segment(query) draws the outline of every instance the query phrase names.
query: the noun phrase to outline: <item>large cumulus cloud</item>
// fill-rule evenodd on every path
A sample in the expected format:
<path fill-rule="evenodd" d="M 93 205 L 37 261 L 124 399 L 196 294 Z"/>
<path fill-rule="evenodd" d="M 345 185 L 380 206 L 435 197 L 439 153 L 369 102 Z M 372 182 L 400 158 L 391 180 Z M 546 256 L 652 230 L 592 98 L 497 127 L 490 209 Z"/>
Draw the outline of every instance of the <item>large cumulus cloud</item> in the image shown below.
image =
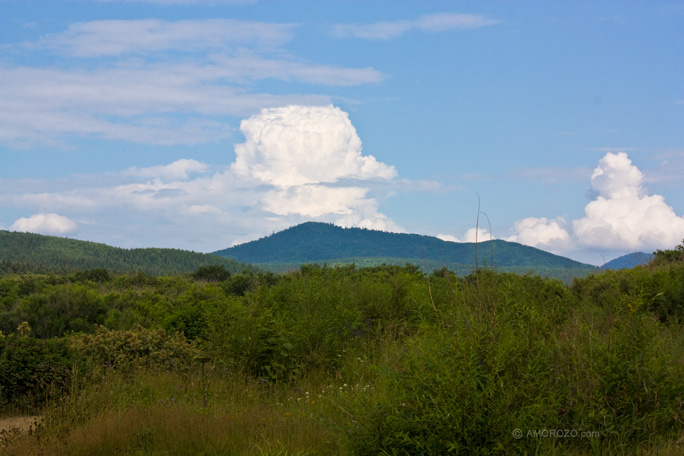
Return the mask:
<path fill-rule="evenodd" d="M 680 243 L 684 235 L 684 217 L 678 216 L 671 206 L 667 205 L 663 196 L 657 194 L 649 195 L 644 187 L 644 175 L 632 162 L 625 152 L 609 152 L 600 160 L 591 177 L 591 185 L 593 200 L 586 205 L 583 217 L 573 221 L 567 229 L 563 218 L 553 219 L 529 217 L 516 222 L 513 229 L 515 233 L 506 239 L 542 248 L 557 253 L 568 253 L 573 251 L 616 252 L 626 252 L 639 250 L 650 251 L 663 248 L 669 248 Z"/>
<path fill-rule="evenodd" d="M 235 146 L 236 159 L 230 169 L 241 179 L 255 181 L 271 188 L 262 197 L 261 201 L 263 210 L 280 215 L 297 215 L 315 218 L 326 218 L 343 225 L 400 231 L 401 229 L 383 214 L 379 213 L 377 200 L 368 196 L 369 190 L 368 181 L 389 181 L 398 175 L 395 168 L 378 161 L 371 155 L 363 155 L 361 141 L 346 112 L 334 106 L 308 106 L 295 105 L 267 109 L 241 122 L 240 129 L 245 137 L 245 142 Z"/>
<path fill-rule="evenodd" d="M 240 129 L 245 136 L 246 142 L 235 146 L 236 160 L 232 167 L 235 173 L 244 177 L 251 177 L 276 186 L 283 187 L 335 181 L 344 178 L 366 179 L 373 178 L 391 179 L 397 175 L 395 168 L 379 162 L 371 155 L 362 156 L 362 143 L 347 114 L 340 109 L 331 106 L 291 106 L 267 109 L 241 122 Z"/>
<path fill-rule="evenodd" d="M 177 247 L 210 251 L 251 240 L 305 221 L 313 220 L 335 223 L 342 226 L 371 228 L 389 231 L 405 231 L 379 210 L 380 203 L 407 182 L 397 182 L 395 169 L 362 152 L 361 141 L 347 114 L 334 106 L 298 106 L 265 110 L 245 120 L 242 125 L 245 142 L 236 146 L 235 162 L 214 165 L 191 159 L 180 159 L 168 164 L 143 168 L 134 167 L 105 175 L 80 175 L 63 182 L 32 180 L 0 180 L 0 206 L 14 207 L 35 215 L 18 220 L 10 229 L 62 235 L 78 232 L 81 237 L 126 247 L 149 246 L 168 246 L 171 238 Z"/>
<path fill-rule="evenodd" d="M 607 154 L 599 163 L 591 178 L 592 188 L 597 194 L 596 198 L 585 207 L 585 216 L 573 222 L 573 230 L 578 243 L 582 246 L 615 249 L 637 249 L 652 250 L 658 248 L 670 248 L 680 242 L 684 236 L 684 218 L 676 215 L 672 207 L 666 204 L 663 195 L 648 195 L 643 187 L 644 175 L 631 161 L 625 152 Z"/>
<path fill-rule="evenodd" d="M 544 217 L 529 217 L 524 219 L 516 221 L 514 225 L 515 234 L 507 238 L 507 240 L 533 246 L 553 252 L 560 252 L 571 248 L 572 244 L 571 236 L 564 227 L 565 223 L 562 218 L 551 220 Z"/>

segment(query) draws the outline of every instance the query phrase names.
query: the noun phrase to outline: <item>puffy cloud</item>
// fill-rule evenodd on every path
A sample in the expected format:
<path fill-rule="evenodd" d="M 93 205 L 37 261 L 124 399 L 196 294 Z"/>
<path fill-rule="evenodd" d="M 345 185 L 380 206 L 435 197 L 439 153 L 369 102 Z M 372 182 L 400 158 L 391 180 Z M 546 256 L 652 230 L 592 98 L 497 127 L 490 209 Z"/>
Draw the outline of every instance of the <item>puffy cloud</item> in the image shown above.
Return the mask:
<path fill-rule="evenodd" d="M 571 246 L 572 241 L 569 233 L 563 226 L 565 223 L 563 219 L 550 220 L 543 217 L 539 218 L 529 217 L 524 219 L 516 221 L 514 225 L 515 234 L 507 238 L 506 240 L 544 249 L 556 253 L 564 250 Z"/>
<path fill-rule="evenodd" d="M 210 165 L 191 159 L 183 159 L 162 165 L 143 168 L 130 168 L 118 173 L 89 176 L 81 175 L 58 181 L 20 180 L 0 181 L 0 207 L 33 208 L 34 212 L 66 212 L 79 218 L 79 234 L 124 246 L 163 246 L 163 240 L 173 237 L 177 246 L 195 249 L 197 245 L 205 245 L 204 251 L 224 248 L 237 239 L 245 241 L 312 219 L 348 226 L 354 226 L 398 232 L 404 230 L 379 211 L 379 199 L 389 197 L 397 188 L 411 186 L 410 182 L 394 180 L 396 169 L 362 153 L 361 142 L 346 113 L 331 106 L 292 106 L 281 109 L 271 109 L 244 121 L 245 144 L 236 146 L 236 161 L 230 166 Z M 28 223 L 17 221 L 17 229 Z M 35 225 L 39 220 L 35 217 L 30 221 Z"/>
<path fill-rule="evenodd" d="M 632 198 L 641 196 L 645 193 L 642 185 L 644 177 L 640 170 L 632 164 L 625 152 L 609 153 L 600 160 L 591 177 L 591 181 L 592 189 L 602 197 L 609 199 Z"/>
<path fill-rule="evenodd" d="M 631 161 L 625 152 L 608 152 L 599 162 L 591 177 L 592 190 L 595 196 L 593 200 L 586 205 L 584 217 L 572 221 L 572 230 L 568 231 L 562 218 L 553 219 L 529 217 L 515 222 L 513 229 L 515 233 L 507 239 L 558 253 L 565 253 L 587 251 L 620 252 L 642 250 L 646 251 L 671 247 L 680 243 L 684 235 L 684 217 L 677 216 L 672 208 L 666 204 L 663 195 L 648 195 L 643 185 L 645 176 Z"/>
<path fill-rule="evenodd" d="M 343 227 L 356 227 L 384 231 L 388 232 L 405 233 L 405 229 L 383 214 L 378 212 L 378 207 L 374 200 L 365 199 L 360 203 L 363 203 L 355 207 L 353 212 L 336 220 L 336 224 Z"/>
<path fill-rule="evenodd" d="M 437 233 L 436 237 L 444 241 L 451 242 L 460 242 L 458 238 L 455 236 L 448 234 L 440 234 L 442 233 L 438 234 Z"/>
<path fill-rule="evenodd" d="M 294 105 L 286 107 L 266 109 L 242 122 L 240 128 L 247 141 L 235 146 L 236 159 L 230 168 L 238 177 L 275 187 L 263 194 L 262 201 L 263 210 L 280 215 L 298 215 L 317 218 L 334 216 L 334 222 L 346 226 L 359 226 L 386 230 L 401 231 L 399 227 L 378 211 L 377 201 L 367 196 L 369 189 L 360 182 L 371 180 L 391 180 L 398 174 L 393 167 L 377 161 L 372 155 L 362 155 L 362 143 L 346 112 L 334 106 L 309 106 Z M 359 185 L 352 186 L 332 185 L 341 180 L 354 181 Z"/>
<path fill-rule="evenodd" d="M 346 215 L 352 213 L 354 207 L 358 206 L 367 194 L 367 189 L 356 187 L 328 187 L 320 185 L 302 185 L 292 187 L 280 188 L 267 192 L 263 199 L 264 209 L 270 212 L 281 215 L 299 214 L 311 217 L 319 217 L 326 214 L 341 214 Z"/>
<path fill-rule="evenodd" d="M 471 243 L 478 242 L 489 241 L 492 237 L 487 229 L 480 227 L 477 229 L 474 227 L 467 230 L 465 234 L 460 238 L 453 235 L 447 234 L 439 234 L 435 236 L 442 240 L 450 242 L 458 242 Z"/>
<path fill-rule="evenodd" d="M 240 129 L 245 136 L 246 142 L 235 146 L 236 160 L 230 167 L 239 176 L 253 178 L 272 185 L 283 187 L 327 182 L 331 183 L 343 179 L 393 179 L 397 174 L 394 167 L 383 164 L 370 155 L 362 156 L 362 143 L 347 114 L 338 108 L 330 106 L 291 106 L 267 109 L 241 122 Z"/>
<path fill-rule="evenodd" d="M 414 20 L 385 21 L 369 24 L 336 24 L 332 29 L 333 36 L 345 38 L 350 37 L 375 40 L 386 40 L 394 38 L 413 30 L 417 30 L 425 32 L 439 32 L 457 29 L 472 29 L 495 24 L 499 22 L 480 15 L 451 13 L 438 13 L 420 16 Z"/>
<path fill-rule="evenodd" d="M 48 235 L 64 235 L 74 233 L 77 229 L 77 225 L 67 217 L 52 213 L 39 213 L 26 218 L 23 217 L 14 222 L 10 228 L 11 231 L 15 231 L 36 233 Z"/>
<path fill-rule="evenodd" d="M 598 196 L 585 207 L 585 217 L 573 222 L 574 234 L 579 244 L 586 247 L 636 250 L 643 249 L 669 248 L 679 243 L 684 236 L 684 217 L 677 216 L 672 208 L 666 204 L 663 195 L 647 195 L 643 187 L 644 175 L 632 163 L 625 152 L 615 153 L 609 153 L 600 161 L 591 178 L 592 188 Z"/>

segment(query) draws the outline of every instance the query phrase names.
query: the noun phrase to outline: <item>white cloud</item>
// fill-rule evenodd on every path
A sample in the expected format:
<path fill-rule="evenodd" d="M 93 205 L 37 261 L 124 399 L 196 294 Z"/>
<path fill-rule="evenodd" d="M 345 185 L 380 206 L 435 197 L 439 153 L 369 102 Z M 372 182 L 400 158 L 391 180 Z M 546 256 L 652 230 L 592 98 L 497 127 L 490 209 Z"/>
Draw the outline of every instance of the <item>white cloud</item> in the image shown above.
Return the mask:
<path fill-rule="evenodd" d="M 191 174 L 201 173 L 206 171 L 209 167 L 208 165 L 191 159 L 180 159 L 168 165 L 162 165 L 144 168 L 139 169 L 135 167 L 130 168 L 124 172 L 129 175 L 150 178 L 159 178 L 167 180 L 187 180 Z"/>
<path fill-rule="evenodd" d="M 599 162 L 591 177 L 592 190 L 595 195 L 594 199 L 586 205 L 584 217 L 572 221 L 572 231 L 565 229 L 566 224 L 562 218 L 553 219 L 529 217 L 514 223 L 514 234 L 507 239 L 558 253 L 568 253 L 581 251 L 626 252 L 641 250 L 650 251 L 662 248 L 669 248 L 680 243 L 684 235 L 684 217 L 677 216 L 661 195 L 648 195 L 643 185 L 644 175 L 631 161 L 625 152 L 608 152 Z"/>
<path fill-rule="evenodd" d="M 77 225 L 73 221 L 66 217 L 53 213 L 39 213 L 26 218 L 23 217 L 15 221 L 10 228 L 11 231 L 28 232 L 49 235 L 65 235 L 73 233 L 78 229 Z"/>
<path fill-rule="evenodd" d="M 362 202 L 367 193 L 367 189 L 356 187 L 329 187 L 321 185 L 300 185 L 274 189 L 268 192 L 263 196 L 264 209 L 270 212 L 281 215 L 299 214 L 309 217 L 318 217 L 328 214 L 339 214 L 346 215 L 352 213 L 354 208 Z"/>
<path fill-rule="evenodd" d="M 75 176 L 71 179 L 54 181 L 0 181 L 0 206 L 20 208 L 45 213 L 57 211 L 88 222 L 79 222 L 79 234 L 91 240 L 98 240 L 126 247 L 142 246 L 174 246 L 195 249 L 201 244 L 204 251 L 225 248 L 238 240 L 245 241 L 312 219 L 347 226 L 354 226 L 399 232 L 404 230 L 380 211 L 378 200 L 387 197 L 399 187 L 410 186 L 411 182 L 395 180 L 396 169 L 362 153 L 361 141 L 346 113 L 335 107 L 291 106 L 286 108 L 267 109 L 243 122 L 246 142 L 236 146 L 236 160 L 231 166 L 211 165 L 190 159 L 183 159 L 162 165 L 143 168 L 132 168 L 102 176 Z"/>
<path fill-rule="evenodd" d="M 435 236 L 442 240 L 450 242 L 455 242 L 470 243 L 488 241 L 493 238 L 488 230 L 482 227 L 476 228 L 474 227 L 467 230 L 465 234 L 460 238 L 453 235 L 447 234 L 439 234 Z"/>
<path fill-rule="evenodd" d="M 219 50 L 231 46 L 249 44 L 270 47 L 280 45 L 292 39 L 296 25 L 290 24 L 279 24 L 221 19 L 185 20 L 172 22 L 154 19 L 142 20 L 106 20 L 72 23 L 66 32 L 47 35 L 34 43 L 25 43 L 30 48 L 45 49 L 75 57 L 86 57 L 117 56 L 125 54 L 139 55 L 164 51 L 204 51 Z"/>
<path fill-rule="evenodd" d="M 653 250 L 659 248 L 669 248 L 679 243 L 684 236 L 684 217 L 677 216 L 672 208 L 666 204 L 663 195 L 647 195 L 642 185 L 644 177 L 640 170 L 633 164 L 625 152 L 615 154 L 609 153 L 601 160 L 592 177 L 592 189 L 599 195 L 585 207 L 585 217 L 573 222 L 574 233 L 579 244 L 586 247 L 638 250 L 636 249 Z"/>
<path fill-rule="evenodd" d="M 235 146 L 236 162 L 230 167 L 237 175 L 281 187 L 327 182 L 331 183 L 343 179 L 393 179 L 397 174 L 394 167 L 383 164 L 370 155 L 362 156 L 362 143 L 346 113 L 334 106 L 289 106 L 281 108 L 265 109 L 259 114 L 242 121 L 240 128 L 246 138 L 246 142 Z"/>
<path fill-rule="evenodd" d="M 353 212 L 336 219 L 334 224 L 344 227 L 355 227 L 391 232 L 404 233 L 407 231 L 388 217 L 378 211 L 377 201 L 368 198 L 359 201 L 359 204 L 355 206 Z"/>
<path fill-rule="evenodd" d="M 332 106 L 286 106 L 288 107 L 266 109 L 242 122 L 240 128 L 247 141 L 235 146 L 236 161 L 230 166 L 235 175 L 243 179 L 272 187 L 262 195 L 261 204 L 265 211 L 284 216 L 294 215 L 325 219 L 344 226 L 358 226 L 385 230 L 402 231 L 400 227 L 378 211 L 377 200 L 368 197 L 369 188 L 362 183 L 371 180 L 391 180 L 398 174 L 393 167 L 377 161 L 372 155 L 362 155 L 362 143 L 346 112 Z M 355 186 L 331 185 L 342 180 L 358 182 Z"/>
<path fill-rule="evenodd" d="M 369 24 L 336 24 L 332 29 L 333 36 L 344 38 L 350 37 L 375 40 L 388 40 L 414 30 L 435 33 L 449 30 L 472 29 L 495 24 L 499 22 L 480 15 L 451 13 L 438 13 L 434 14 L 423 15 L 414 20 L 385 21 Z"/>
<path fill-rule="evenodd" d="M 349 86 L 381 82 L 387 76 L 372 68 L 348 68 L 305 61 L 282 50 L 268 48 L 288 41 L 295 26 L 228 20 L 204 20 L 172 22 L 153 20 L 128 21 L 120 20 L 77 23 L 65 32 L 49 36 L 35 42 L 16 45 L 36 51 L 56 51 L 65 56 L 56 67 L 40 67 L 0 63 L 0 142 L 15 147 L 42 145 L 59 146 L 73 135 L 159 145 L 192 145 L 225 140 L 236 130 L 226 123 L 225 116 L 248 116 L 266 106 L 284 106 L 292 104 L 322 105 L 331 103 L 331 95 L 258 93 L 254 83 L 269 79 L 326 86 Z"/>
<path fill-rule="evenodd" d="M 644 192 L 642 185 L 644 177 L 640 170 L 637 167 L 633 166 L 626 153 L 622 152 L 606 154 L 592 174 L 591 179 L 592 189 L 602 197 L 610 199 L 631 198 L 643 196 Z"/>
<path fill-rule="evenodd" d="M 438 234 L 437 233 L 436 237 L 444 241 L 451 242 L 460 242 L 458 238 L 455 236 L 448 234 L 440 234 L 442 233 Z"/>
<path fill-rule="evenodd" d="M 565 222 L 562 218 L 551 220 L 543 217 L 539 218 L 529 217 L 524 219 L 516 221 L 514 225 L 515 234 L 507 238 L 506 240 L 531 246 L 550 251 L 554 253 L 559 253 L 571 247 L 572 241 L 569 232 L 564 228 Z"/>

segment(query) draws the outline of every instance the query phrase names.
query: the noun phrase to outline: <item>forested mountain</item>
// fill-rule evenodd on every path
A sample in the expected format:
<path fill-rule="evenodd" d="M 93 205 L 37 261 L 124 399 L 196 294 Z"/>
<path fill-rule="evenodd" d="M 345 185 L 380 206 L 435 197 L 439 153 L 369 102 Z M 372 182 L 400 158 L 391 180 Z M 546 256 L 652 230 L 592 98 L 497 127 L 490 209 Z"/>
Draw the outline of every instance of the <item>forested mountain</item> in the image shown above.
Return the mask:
<path fill-rule="evenodd" d="M 610 261 L 601 266 L 602 269 L 617 269 L 632 268 L 638 265 L 644 265 L 649 263 L 653 259 L 654 255 L 649 253 L 641 252 L 634 252 L 621 256 Z"/>
<path fill-rule="evenodd" d="M 14 272 L 18 273 L 29 272 L 43 273 L 52 272 L 60 273 L 99 268 L 103 268 L 118 273 L 137 271 L 155 275 L 170 275 L 195 271 L 201 266 L 219 265 L 234 273 L 253 268 L 228 258 L 223 258 L 213 255 L 175 249 L 149 248 L 137 249 L 124 249 L 97 243 L 36 234 L 4 231 L 0 230 L 0 273 Z"/>
<path fill-rule="evenodd" d="M 429 270 L 446 267 L 458 273 L 467 273 L 474 269 L 476 256 L 481 267 L 494 265 L 497 269 L 520 272 L 532 271 L 545 275 L 567 275 L 568 271 L 573 271 L 573 275 L 584 275 L 590 271 L 596 271 L 595 267 L 524 245 L 500 240 L 482 242 L 478 244 L 447 242 L 434 237 L 415 234 L 403 234 L 356 228 L 342 228 L 331 224 L 308 222 L 251 242 L 215 252 L 214 254 L 271 269 L 286 266 L 294 268 L 303 263 L 321 263 L 338 264 L 353 263 L 364 266 L 370 266 L 386 263 L 400 264 L 411 263 Z"/>

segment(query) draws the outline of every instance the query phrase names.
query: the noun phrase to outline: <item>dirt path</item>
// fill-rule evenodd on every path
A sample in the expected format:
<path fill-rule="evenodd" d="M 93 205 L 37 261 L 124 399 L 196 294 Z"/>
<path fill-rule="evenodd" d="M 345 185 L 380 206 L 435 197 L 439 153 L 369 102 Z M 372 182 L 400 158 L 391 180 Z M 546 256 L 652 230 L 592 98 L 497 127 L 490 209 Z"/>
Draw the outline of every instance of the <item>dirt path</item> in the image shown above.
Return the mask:
<path fill-rule="evenodd" d="M 5 418 L 0 419 L 0 433 L 4 431 L 8 431 L 12 429 L 17 429 L 22 432 L 27 431 L 30 427 L 34 427 L 39 424 L 42 420 L 42 416 L 24 416 L 20 417 Z"/>

